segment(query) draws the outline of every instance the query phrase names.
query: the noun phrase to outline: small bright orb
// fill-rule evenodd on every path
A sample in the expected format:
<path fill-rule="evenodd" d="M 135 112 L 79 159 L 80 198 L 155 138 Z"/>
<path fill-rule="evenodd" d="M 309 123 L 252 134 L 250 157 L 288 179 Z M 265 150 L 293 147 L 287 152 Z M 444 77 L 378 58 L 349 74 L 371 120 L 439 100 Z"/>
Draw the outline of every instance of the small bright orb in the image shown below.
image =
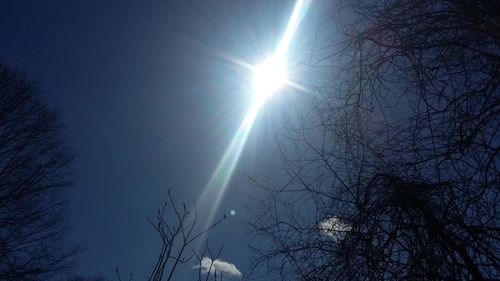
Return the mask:
<path fill-rule="evenodd" d="M 283 59 L 276 56 L 272 56 L 267 59 L 261 64 L 255 67 L 253 71 L 253 82 L 255 90 L 255 95 L 260 99 L 265 99 L 269 97 L 282 87 L 285 83 L 287 79 L 286 69 L 285 64 Z"/>
<path fill-rule="evenodd" d="M 230 213 L 231 216 L 233 216 L 237 213 L 236 212 L 235 210 L 231 210 Z"/>

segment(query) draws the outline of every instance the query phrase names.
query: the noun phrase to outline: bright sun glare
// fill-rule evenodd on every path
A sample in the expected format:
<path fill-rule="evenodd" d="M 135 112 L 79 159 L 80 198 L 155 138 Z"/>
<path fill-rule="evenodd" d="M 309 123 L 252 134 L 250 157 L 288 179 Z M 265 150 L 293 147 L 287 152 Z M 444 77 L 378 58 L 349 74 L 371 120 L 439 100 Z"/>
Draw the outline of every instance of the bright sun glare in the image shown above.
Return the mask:
<path fill-rule="evenodd" d="M 268 58 L 262 63 L 253 69 L 253 77 L 254 91 L 256 96 L 260 99 L 265 99 L 272 95 L 284 85 L 287 79 L 287 75 L 286 70 L 284 59 L 280 58 L 281 57 L 275 55 Z"/>
<path fill-rule="evenodd" d="M 286 59 L 289 46 L 296 30 L 300 19 L 304 14 L 310 0 L 297 0 L 288 23 L 285 31 L 273 55 L 269 57 L 260 64 L 256 66 L 252 66 L 244 62 L 238 60 L 234 60 L 236 63 L 246 67 L 253 71 L 252 76 L 254 99 L 245 117 L 206 186 L 202 195 L 200 201 L 204 202 L 213 201 L 209 203 L 214 207 L 211 208 L 207 222 L 207 228 L 212 222 L 230 179 L 235 168 L 259 110 L 266 100 L 286 84 L 289 85 L 296 85 L 287 79 Z M 211 194 L 215 195 L 215 199 L 209 198 Z"/>

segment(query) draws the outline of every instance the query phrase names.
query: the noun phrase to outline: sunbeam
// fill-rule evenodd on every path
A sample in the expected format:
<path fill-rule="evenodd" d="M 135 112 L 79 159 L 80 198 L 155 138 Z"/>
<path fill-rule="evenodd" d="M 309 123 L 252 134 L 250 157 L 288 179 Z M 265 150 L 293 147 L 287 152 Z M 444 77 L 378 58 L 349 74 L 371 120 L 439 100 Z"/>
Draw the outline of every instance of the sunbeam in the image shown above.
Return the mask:
<path fill-rule="evenodd" d="M 272 56 L 268 57 L 264 62 L 256 66 L 248 67 L 253 70 L 254 95 L 255 97 L 244 119 L 207 184 L 200 199 L 200 204 L 206 204 L 209 197 L 211 201 L 209 205 L 211 209 L 208 215 L 207 225 L 211 224 L 239 159 L 257 115 L 260 109 L 265 102 L 267 98 L 284 85 L 291 85 L 297 87 L 297 84 L 287 80 L 286 73 L 286 60 L 287 54 L 291 41 L 301 19 L 305 12 L 305 4 L 306 0 L 298 0 L 295 5 L 285 31 Z M 238 60 L 235 62 L 248 68 L 247 64 Z M 231 58 L 231 61 L 235 60 Z"/>
<path fill-rule="evenodd" d="M 249 134 L 253 125 L 258 112 L 262 105 L 263 100 L 255 100 L 252 104 L 243 121 L 234 136 L 229 146 L 207 184 L 201 198 L 202 203 L 211 193 L 213 200 L 211 203 L 211 208 L 207 222 L 208 225 L 212 222 L 218 207 L 240 156 Z"/>

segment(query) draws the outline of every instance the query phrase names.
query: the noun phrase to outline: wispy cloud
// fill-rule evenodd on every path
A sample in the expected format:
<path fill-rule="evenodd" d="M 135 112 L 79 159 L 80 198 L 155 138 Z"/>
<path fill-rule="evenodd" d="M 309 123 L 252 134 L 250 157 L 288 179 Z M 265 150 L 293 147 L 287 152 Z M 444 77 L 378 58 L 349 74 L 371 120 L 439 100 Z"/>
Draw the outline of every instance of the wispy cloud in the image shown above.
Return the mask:
<path fill-rule="evenodd" d="M 212 260 L 211 258 L 207 257 L 203 257 L 201 261 L 200 265 L 195 266 L 192 268 L 200 268 L 201 266 L 201 271 L 204 275 L 208 273 L 213 275 L 216 271 L 218 276 L 222 271 L 223 274 L 228 276 L 240 278 L 242 275 L 241 273 L 234 264 L 218 259 Z"/>
<path fill-rule="evenodd" d="M 352 228 L 351 226 L 340 221 L 341 220 L 337 217 L 333 216 L 325 219 L 319 222 L 319 227 L 320 231 L 322 234 L 330 237 L 337 240 L 342 240 L 345 236 L 351 229 Z"/>

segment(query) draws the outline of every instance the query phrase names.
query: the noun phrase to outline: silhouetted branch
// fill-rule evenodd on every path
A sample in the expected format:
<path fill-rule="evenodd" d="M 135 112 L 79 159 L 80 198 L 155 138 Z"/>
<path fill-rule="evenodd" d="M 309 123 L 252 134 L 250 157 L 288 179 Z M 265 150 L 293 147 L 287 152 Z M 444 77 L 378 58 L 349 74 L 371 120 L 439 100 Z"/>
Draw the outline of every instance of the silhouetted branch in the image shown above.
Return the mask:
<path fill-rule="evenodd" d="M 253 267 L 265 265 L 270 273 L 277 274 L 284 280 L 475 280 L 495 279 L 498 274 L 496 267 L 500 260 L 498 215 L 500 128 L 499 64 L 500 46 L 499 26 L 500 4 L 496 1 L 441 0 L 395 1 L 350 0 L 335 1 L 328 16 L 336 30 L 331 30 L 334 40 L 330 47 L 316 50 L 318 61 L 329 66 L 334 75 L 315 97 L 307 100 L 303 110 L 287 120 L 289 128 L 279 138 L 278 147 L 283 159 L 283 181 L 267 178 L 256 182 L 268 195 L 259 202 L 263 212 L 252 222 L 254 249 L 258 256 Z"/>
<path fill-rule="evenodd" d="M 62 130 L 58 114 L 45 106 L 35 83 L 27 80 L 19 73 L 0 63 L 0 280 L 40 280 L 67 269 L 72 263 L 72 258 L 78 250 L 64 243 L 68 229 L 67 218 L 67 190 L 72 185 L 70 165 L 73 159 L 72 153 L 65 144 L 61 136 Z"/>

